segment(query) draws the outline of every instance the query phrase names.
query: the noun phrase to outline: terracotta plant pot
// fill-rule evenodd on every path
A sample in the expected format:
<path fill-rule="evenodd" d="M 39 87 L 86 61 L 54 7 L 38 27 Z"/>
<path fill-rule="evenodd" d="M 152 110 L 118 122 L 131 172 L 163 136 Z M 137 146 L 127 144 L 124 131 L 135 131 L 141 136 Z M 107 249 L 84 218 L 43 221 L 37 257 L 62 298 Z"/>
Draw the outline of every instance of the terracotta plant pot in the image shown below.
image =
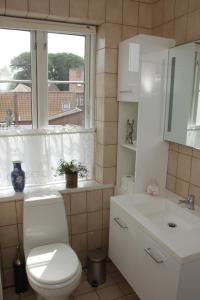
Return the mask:
<path fill-rule="evenodd" d="M 75 188 L 77 187 L 78 177 L 78 173 L 74 173 L 76 174 L 66 174 L 66 188 Z"/>

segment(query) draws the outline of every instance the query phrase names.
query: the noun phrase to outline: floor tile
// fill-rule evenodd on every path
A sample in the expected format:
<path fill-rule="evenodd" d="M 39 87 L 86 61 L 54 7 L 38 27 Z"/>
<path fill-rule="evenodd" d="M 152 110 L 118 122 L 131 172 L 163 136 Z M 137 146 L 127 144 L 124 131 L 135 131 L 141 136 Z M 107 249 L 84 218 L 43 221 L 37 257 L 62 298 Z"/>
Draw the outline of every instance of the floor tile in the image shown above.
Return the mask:
<path fill-rule="evenodd" d="M 116 285 L 112 286 L 105 288 L 99 289 L 98 288 L 97 293 L 101 300 L 112 300 L 118 298 L 122 296 L 122 292 L 121 291 Z"/>
<path fill-rule="evenodd" d="M 140 300 L 138 296 L 134 293 L 125 297 L 127 298 L 125 299 L 130 300 Z"/>
<path fill-rule="evenodd" d="M 122 282 L 118 284 L 118 286 L 122 292 L 124 296 L 125 295 L 128 295 L 133 293 L 134 292 L 131 286 L 125 281 L 126 282 Z"/>
<path fill-rule="evenodd" d="M 81 281 L 80 285 L 79 286 L 75 291 L 73 295 L 75 296 L 86 293 L 91 292 L 95 289 L 85 280 L 86 281 Z"/>
<path fill-rule="evenodd" d="M 111 273 L 111 276 L 115 283 L 119 284 L 120 283 L 125 282 L 125 280 L 121 273 L 118 271 L 116 272 Z"/>
<path fill-rule="evenodd" d="M 90 292 L 92 293 L 88 293 L 74 297 L 75 300 L 99 300 L 99 299 L 96 293 L 94 292 Z"/>

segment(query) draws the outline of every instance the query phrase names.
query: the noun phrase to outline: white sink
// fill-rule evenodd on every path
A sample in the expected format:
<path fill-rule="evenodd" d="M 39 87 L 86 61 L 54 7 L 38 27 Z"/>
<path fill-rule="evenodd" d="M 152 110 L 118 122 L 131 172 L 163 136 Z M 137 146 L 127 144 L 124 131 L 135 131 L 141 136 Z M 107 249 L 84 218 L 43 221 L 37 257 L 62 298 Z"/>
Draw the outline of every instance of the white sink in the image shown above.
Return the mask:
<path fill-rule="evenodd" d="M 177 231 L 190 230 L 200 226 L 200 218 L 193 215 L 190 212 L 167 199 L 159 198 L 152 199 L 147 198 L 141 203 L 133 204 L 134 208 L 140 212 L 144 216 L 148 218 L 152 223 L 158 227 L 163 230 Z"/>
<path fill-rule="evenodd" d="M 164 246 L 182 262 L 180 263 L 185 263 L 196 257 L 200 257 L 200 210 L 199 208 L 193 211 L 188 209 L 185 204 L 179 205 L 177 196 L 174 194 L 174 199 L 168 199 L 164 197 L 153 197 L 146 194 L 133 194 L 131 195 L 116 196 L 112 199 L 137 222 L 139 226 L 142 226 L 144 230 L 148 231 L 151 235 L 154 238 Z"/>

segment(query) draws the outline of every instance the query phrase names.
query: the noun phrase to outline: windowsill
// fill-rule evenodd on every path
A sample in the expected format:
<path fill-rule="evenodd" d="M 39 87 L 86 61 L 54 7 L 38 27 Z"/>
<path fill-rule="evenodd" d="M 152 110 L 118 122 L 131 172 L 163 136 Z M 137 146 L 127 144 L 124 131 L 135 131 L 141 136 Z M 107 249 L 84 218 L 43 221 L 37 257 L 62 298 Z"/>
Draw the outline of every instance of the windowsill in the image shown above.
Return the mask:
<path fill-rule="evenodd" d="M 78 187 L 76 188 L 67 189 L 65 186 L 65 182 L 57 184 L 52 185 L 47 185 L 35 187 L 26 187 L 23 193 L 14 193 L 13 188 L 5 189 L 0 190 L 0 202 L 4 202 L 18 200 L 23 200 L 25 196 L 30 195 L 28 194 L 37 191 L 37 192 L 41 190 L 41 192 L 48 191 L 48 193 L 52 191 L 53 192 L 57 191 L 61 193 L 62 194 L 66 194 L 80 192 L 94 190 L 112 188 L 115 186 L 112 184 L 101 184 L 97 182 L 94 180 L 90 180 L 86 181 L 82 181 L 78 182 Z"/>
<path fill-rule="evenodd" d="M 23 136 L 31 136 L 50 135 L 61 134 L 70 133 L 74 133 L 95 132 L 95 129 L 93 128 L 84 128 L 77 125 L 68 125 L 62 126 L 59 125 L 55 126 L 50 126 L 46 128 L 40 129 L 26 129 L 18 127 L 14 127 L 3 130 L 0 130 L 0 137 L 4 137 Z"/>

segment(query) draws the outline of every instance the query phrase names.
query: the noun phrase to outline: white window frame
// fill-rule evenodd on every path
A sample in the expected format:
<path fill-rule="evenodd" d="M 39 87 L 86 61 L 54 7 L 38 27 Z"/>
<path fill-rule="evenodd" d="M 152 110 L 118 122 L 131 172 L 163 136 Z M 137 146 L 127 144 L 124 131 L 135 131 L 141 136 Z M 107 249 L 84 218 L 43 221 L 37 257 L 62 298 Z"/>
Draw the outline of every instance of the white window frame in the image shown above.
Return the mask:
<path fill-rule="evenodd" d="M 71 24 L 58 22 L 54 22 L 22 19 L 0 16 L 0 29 L 7 29 L 26 30 L 31 32 L 31 48 L 32 70 L 32 129 L 43 129 L 48 127 L 48 77 L 47 44 L 47 33 L 59 33 L 79 35 L 85 36 L 85 110 L 85 129 L 94 128 L 94 102 L 95 96 L 94 92 L 95 82 L 95 55 L 96 33 L 96 27 L 94 26 Z"/>

